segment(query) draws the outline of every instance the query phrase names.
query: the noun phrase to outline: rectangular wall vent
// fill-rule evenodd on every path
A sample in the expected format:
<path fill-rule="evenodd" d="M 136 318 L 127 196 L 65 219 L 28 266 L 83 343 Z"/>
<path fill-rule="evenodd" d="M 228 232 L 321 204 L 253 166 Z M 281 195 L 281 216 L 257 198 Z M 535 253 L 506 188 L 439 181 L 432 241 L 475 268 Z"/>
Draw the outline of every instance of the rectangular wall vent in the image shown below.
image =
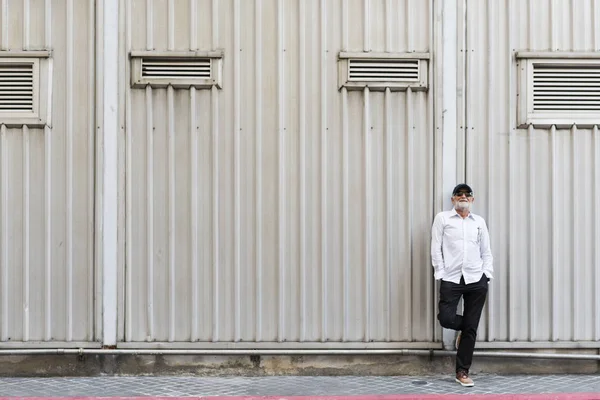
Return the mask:
<path fill-rule="evenodd" d="M 149 79 L 155 78 L 160 79 L 211 79 L 212 75 L 211 70 L 211 61 L 209 58 L 203 59 L 192 59 L 188 60 L 184 59 L 154 58 L 142 58 L 142 77 Z"/>
<path fill-rule="evenodd" d="M 408 81 L 419 82 L 419 60 L 402 59 L 398 60 L 394 59 L 349 59 L 349 81 L 387 81 L 391 82 Z"/>
<path fill-rule="evenodd" d="M 188 89 L 192 87 L 199 89 L 209 89 L 213 87 L 222 88 L 223 51 L 203 51 L 191 52 L 169 51 L 136 51 L 131 53 L 131 86 L 135 88 L 144 88 L 148 86 L 158 88 L 173 87 L 179 89 Z"/>
<path fill-rule="evenodd" d="M 600 111 L 600 64 L 579 65 L 562 63 L 564 64 L 533 64 L 533 111 L 547 111 L 558 112 L 563 111 L 567 112 L 574 111 Z"/>
<path fill-rule="evenodd" d="M 524 129 L 532 125 L 538 128 L 546 129 L 554 125 L 560 129 L 566 129 L 575 125 L 584 128 L 600 125 L 600 57 L 599 53 L 555 52 L 523 52 L 516 53 L 518 71 L 517 112 L 517 127 Z"/>
<path fill-rule="evenodd" d="M 34 67 L 33 63 L 0 63 L 0 112 L 13 113 L 30 113 L 34 112 Z"/>
<path fill-rule="evenodd" d="M 406 53 L 370 52 L 340 52 L 338 56 L 338 89 L 346 88 L 348 90 L 363 90 L 367 88 L 373 91 L 383 91 L 388 89 L 392 91 L 405 91 L 409 88 L 413 91 L 426 91 L 428 87 L 428 71 L 429 53 Z"/>

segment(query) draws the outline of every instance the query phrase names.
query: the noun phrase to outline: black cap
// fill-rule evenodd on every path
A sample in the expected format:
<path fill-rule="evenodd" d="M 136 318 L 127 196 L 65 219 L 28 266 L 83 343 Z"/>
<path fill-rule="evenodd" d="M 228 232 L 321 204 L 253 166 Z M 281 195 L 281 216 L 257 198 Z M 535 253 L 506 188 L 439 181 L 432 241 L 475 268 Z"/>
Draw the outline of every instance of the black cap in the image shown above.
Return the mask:
<path fill-rule="evenodd" d="M 453 190 L 452 194 L 453 196 L 457 194 L 460 190 L 461 191 L 472 193 L 474 193 L 473 192 L 470 186 L 464 183 L 460 183 L 462 184 L 458 184 Z"/>

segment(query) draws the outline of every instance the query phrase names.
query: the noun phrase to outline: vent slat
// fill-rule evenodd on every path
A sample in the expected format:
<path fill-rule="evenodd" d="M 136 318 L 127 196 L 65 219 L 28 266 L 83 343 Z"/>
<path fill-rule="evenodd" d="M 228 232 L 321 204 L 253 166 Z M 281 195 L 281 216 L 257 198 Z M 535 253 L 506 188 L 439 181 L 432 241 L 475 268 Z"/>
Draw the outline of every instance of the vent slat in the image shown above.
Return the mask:
<path fill-rule="evenodd" d="M 372 60 L 358 59 L 349 59 L 349 81 L 419 81 L 419 60 L 386 60 L 376 59 Z"/>
<path fill-rule="evenodd" d="M 0 110 L 4 112 L 32 112 L 34 103 L 34 93 L 33 64 L 26 64 L 6 63 L 0 65 Z"/>
<path fill-rule="evenodd" d="M 547 87 L 543 87 L 535 88 L 534 91 L 536 93 L 546 93 L 550 92 L 565 93 L 571 93 L 574 95 L 583 95 L 586 93 L 592 93 L 600 91 L 600 86 L 596 87 L 570 87 L 566 88 L 558 87 L 553 87 L 549 86 Z"/>
<path fill-rule="evenodd" d="M 533 105 L 534 111 L 570 112 L 577 111 L 593 111 L 600 110 L 600 65 L 594 64 L 587 65 L 562 63 L 558 65 L 543 65 L 533 64 Z"/>
<path fill-rule="evenodd" d="M 545 106 L 538 106 L 534 109 L 537 111 L 547 110 L 558 111 L 562 110 L 567 111 L 573 112 L 574 111 L 587 111 L 600 110 L 600 105 L 593 106 L 585 105 L 563 106 L 564 105 L 556 106 L 549 106 L 543 105 Z"/>
<path fill-rule="evenodd" d="M 172 76 L 170 75 L 179 76 L 183 75 L 188 76 L 197 76 L 210 77 L 210 73 L 209 71 L 205 72 L 197 71 L 170 71 L 160 70 L 158 71 L 145 71 L 145 76 Z"/>
<path fill-rule="evenodd" d="M 151 58 L 149 59 L 142 59 L 142 77 L 150 79 L 211 79 L 212 75 L 212 64 L 210 59 L 185 60 L 177 59 L 170 59 L 166 58 L 162 59 Z"/>
<path fill-rule="evenodd" d="M 183 67 L 179 67 L 175 70 L 180 71 L 210 71 L 210 67 L 200 66 L 181 66 Z M 166 66 L 144 66 L 143 70 L 148 71 L 170 71 L 173 69 Z"/>
<path fill-rule="evenodd" d="M 3 81 L 1 78 L 0 80 L 0 88 L 7 87 L 32 87 L 32 82 L 21 82 Z"/>
<path fill-rule="evenodd" d="M 5 100 L 13 100 L 11 101 L 24 100 L 31 101 L 31 96 L 29 95 L 18 94 L 10 93 L 6 94 L 2 93 L 3 98 L 3 102 Z"/>

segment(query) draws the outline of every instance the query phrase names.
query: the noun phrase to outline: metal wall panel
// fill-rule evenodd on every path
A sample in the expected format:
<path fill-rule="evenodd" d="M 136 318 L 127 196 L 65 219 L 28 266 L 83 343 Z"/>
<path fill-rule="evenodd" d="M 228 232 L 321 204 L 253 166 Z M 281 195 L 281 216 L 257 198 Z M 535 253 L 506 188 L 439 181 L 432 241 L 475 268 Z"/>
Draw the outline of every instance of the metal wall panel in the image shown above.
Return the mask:
<path fill-rule="evenodd" d="M 597 128 L 560 130 L 555 127 L 548 129 L 516 129 L 517 88 L 515 51 L 600 51 L 600 2 L 596 0 L 572 1 L 563 0 L 487 1 L 467 0 L 467 56 L 466 153 L 466 178 L 473 186 L 476 193 L 476 211 L 486 217 L 491 233 L 496 272 L 483 321 L 480 340 L 490 342 L 497 347 L 502 342 L 531 347 L 554 347 L 576 342 L 578 346 L 596 346 L 600 336 L 600 297 L 597 289 L 600 283 L 600 258 L 598 253 L 600 212 L 598 201 L 600 141 Z"/>
<path fill-rule="evenodd" d="M 50 59 L 42 61 L 51 72 L 52 83 L 51 122 L 46 128 L 9 128 L 0 121 L 0 314 L 0 341 L 65 343 L 61 346 L 76 346 L 77 342 L 94 341 L 94 181 L 95 103 L 94 50 L 95 2 L 74 0 L 1 0 L 0 5 L 0 51 L 52 50 Z"/>
<path fill-rule="evenodd" d="M 429 255 L 429 236 L 433 205 L 433 92 L 401 92 L 339 91 L 337 87 L 337 56 L 340 51 L 431 51 L 431 2 L 418 0 L 301 0 L 133 0 L 125 3 L 126 52 L 134 50 L 225 50 L 223 90 L 131 89 L 126 85 L 126 203 L 125 298 L 123 328 L 125 341 L 238 342 L 298 343 L 323 342 L 407 342 L 403 346 L 434 346 L 433 288 Z"/>

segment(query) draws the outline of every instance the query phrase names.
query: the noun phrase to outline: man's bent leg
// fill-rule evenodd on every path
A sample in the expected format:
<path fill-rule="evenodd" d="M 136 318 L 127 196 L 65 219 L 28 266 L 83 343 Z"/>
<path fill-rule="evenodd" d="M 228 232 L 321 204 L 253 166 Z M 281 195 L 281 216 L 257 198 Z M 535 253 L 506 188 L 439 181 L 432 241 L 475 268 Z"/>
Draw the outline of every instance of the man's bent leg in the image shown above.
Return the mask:
<path fill-rule="evenodd" d="M 464 288 L 465 286 L 461 279 L 461 284 L 456 284 L 452 282 L 441 281 L 439 302 L 439 308 L 438 319 L 442 327 L 455 330 L 461 330 L 463 321 L 463 317 L 456 313 L 458 304 Z"/>
<path fill-rule="evenodd" d="M 468 372 L 471 365 L 475 344 L 477 331 L 483 307 L 484 306 L 488 290 L 487 276 L 483 275 L 482 279 L 478 282 L 466 285 L 466 289 L 463 295 L 464 304 L 463 323 L 460 343 L 457 354 L 456 365 L 456 371 L 463 370 Z"/>

